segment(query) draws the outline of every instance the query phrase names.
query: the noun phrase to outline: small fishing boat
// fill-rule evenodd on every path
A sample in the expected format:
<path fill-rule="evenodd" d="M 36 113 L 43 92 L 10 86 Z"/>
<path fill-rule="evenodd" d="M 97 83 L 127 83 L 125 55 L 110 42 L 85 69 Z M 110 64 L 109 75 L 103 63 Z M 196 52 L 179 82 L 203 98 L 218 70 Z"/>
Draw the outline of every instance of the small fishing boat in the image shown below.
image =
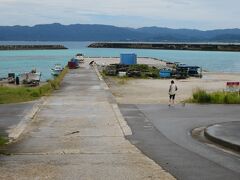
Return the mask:
<path fill-rule="evenodd" d="M 55 67 L 51 69 L 51 74 L 54 76 L 58 76 L 63 70 L 63 66 L 62 68 L 61 64 L 55 64 Z"/>
<path fill-rule="evenodd" d="M 72 58 L 69 62 L 68 60 L 68 65 L 69 69 L 75 69 L 80 67 L 79 64 L 79 60 L 74 57 L 75 58 Z"/>
<path fill-rule="evenodd" d="M 78 60 L 79 63 L 84 63 L 84 55 L 80 53 L 78 54 L 76 54 L 74 58 Z"/>
<path fill-rule="evenodd" d="M 41 77 L 41 72 L 36 72 L 35 68 L 34 70 L 33 70 L 30 72 L 20 74 L 19 77 L 20 82 L 24 83 L 22 84 L 27 84 L 33 86 L 39 85 Z"/>

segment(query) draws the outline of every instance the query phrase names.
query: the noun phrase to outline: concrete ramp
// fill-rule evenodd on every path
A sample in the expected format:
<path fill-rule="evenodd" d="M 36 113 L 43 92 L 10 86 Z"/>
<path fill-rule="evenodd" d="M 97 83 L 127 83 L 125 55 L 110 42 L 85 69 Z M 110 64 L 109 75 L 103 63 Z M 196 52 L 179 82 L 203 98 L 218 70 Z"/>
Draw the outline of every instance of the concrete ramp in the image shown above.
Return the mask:
<path fill-rule="evenodd" d="M 8 156 L 0 155 L 0 179 L 98 179 L 124 179 L 122 180 L 131 179 L 175 179 L 170 174 L 165 171 L 154 162 L 144 155 L 124 137 L 124 133 L 132 133 L 124 130 L 127 126 L 119 111 L 114 98 L 107 88 L 105 83 L 99 79 L 94 70 L 87 65 L 78 69 L 70 71 L 66 76 L 63 82 L 60 90 L 56 91 L 53 95 L 49 97 L 40 110 L 31 124 L 17 142 L 9 146 L 6 152 Z"/>

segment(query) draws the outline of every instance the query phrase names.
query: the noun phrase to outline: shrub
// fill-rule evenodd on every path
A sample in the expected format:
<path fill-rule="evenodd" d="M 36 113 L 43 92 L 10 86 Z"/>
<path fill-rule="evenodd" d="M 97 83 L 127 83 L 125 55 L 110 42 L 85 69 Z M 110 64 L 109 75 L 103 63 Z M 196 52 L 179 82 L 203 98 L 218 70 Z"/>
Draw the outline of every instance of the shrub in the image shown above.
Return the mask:
<path fill-rule="evenodd" d="M 240 96 L 238 92 L 225 92 L 217 91 L 219 92 L 208 93 L 204 90 L 200 89 L 197 89 L 193 94 L 191 100 L 190 98 L 189 102 L 198 103 L 205 103 L 222 104 L 240 104 Z"/>
<path fill-rule="evenodd" d="M 195 91 L 193 95 L 194 99 L 195 100 L 200 103 L 210 103 L 211 102 L 211 98 L 206 92 L 206 91 L 200 89 L 196 91 L 196 93 Z"/>
<path fill-rule="evenodd" d="M 159 69 L 155 68 L 157 67 L 152 67 L 148 65 L 144 64 L 137 64 L 135 65 L 130 65 L 129 70 L 130 71 L 140 71 L 141 73 L 141 77 L 143 78 L 147 78 L 149 77 L 154 78 L 158 78 L 159 76 Z"/>
<path fill-rule="evenodd" d="M 149 71 L 149 66 L 145 64 L 136 64 L 134 65 L 130 65 L 129 67 L 129 71 L 138 71 L 145 72 Z"/>

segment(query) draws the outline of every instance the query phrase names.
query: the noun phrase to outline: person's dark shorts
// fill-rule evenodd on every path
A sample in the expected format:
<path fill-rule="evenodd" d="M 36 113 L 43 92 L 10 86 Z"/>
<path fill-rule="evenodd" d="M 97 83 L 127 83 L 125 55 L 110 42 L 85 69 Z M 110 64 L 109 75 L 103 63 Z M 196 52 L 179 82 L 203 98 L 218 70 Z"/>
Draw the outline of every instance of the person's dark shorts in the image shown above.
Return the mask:
<path fill-rule="evenodd" d="M 174 100 L 175 98 L 175 94 L 173 95 L 169 95 L 169 98 Z"/>

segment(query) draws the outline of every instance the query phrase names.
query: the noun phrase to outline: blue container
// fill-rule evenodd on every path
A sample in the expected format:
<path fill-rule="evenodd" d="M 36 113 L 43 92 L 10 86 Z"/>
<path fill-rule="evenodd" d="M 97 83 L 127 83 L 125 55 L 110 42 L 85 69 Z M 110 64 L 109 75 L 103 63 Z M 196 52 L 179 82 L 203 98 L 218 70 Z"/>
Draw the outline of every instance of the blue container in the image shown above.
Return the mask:
<path fill-rule="evenodd" d="M 120 57 L 120 64 L 128 65 L 132 65 L 137 64 L 137 55 L 135 54 L 121 54 Z"/>
<path fill-rule="evenodd" d="M 160 70 L 160 73 L 159 74 L 161 78 L 170 78 L 171 76 L 172 71 L 168 69 L 164 69 Z"/>

